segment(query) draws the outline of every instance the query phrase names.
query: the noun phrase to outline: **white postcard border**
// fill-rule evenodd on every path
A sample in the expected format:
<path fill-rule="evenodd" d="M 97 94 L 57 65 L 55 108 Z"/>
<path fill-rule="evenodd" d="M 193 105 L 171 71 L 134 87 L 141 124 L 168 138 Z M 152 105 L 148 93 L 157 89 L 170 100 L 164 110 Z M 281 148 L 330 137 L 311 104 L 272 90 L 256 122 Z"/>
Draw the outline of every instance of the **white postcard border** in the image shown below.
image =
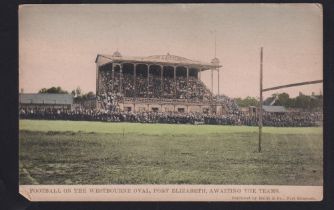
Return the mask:
<path fill-rule="evenodd" d="M 31 201 L 239 201 L 253 201 L 257 202 L 278 201 L 304 202 L 311 201 L 322 201 L 323 197 L 323 186 L 290 186 L 268 185 L 19 185 L 19 193 Z"/>

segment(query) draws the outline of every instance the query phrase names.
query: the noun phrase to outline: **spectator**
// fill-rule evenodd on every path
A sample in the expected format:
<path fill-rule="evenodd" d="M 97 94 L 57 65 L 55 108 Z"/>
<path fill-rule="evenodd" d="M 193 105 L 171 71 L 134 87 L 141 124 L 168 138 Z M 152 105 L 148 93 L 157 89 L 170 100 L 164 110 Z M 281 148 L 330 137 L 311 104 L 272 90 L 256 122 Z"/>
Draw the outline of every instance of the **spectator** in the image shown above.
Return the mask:
<path fill-rule="evenodd" d="M 138 113 L 128 112 L 123 112 L 116 110 L 108 111 L 104 110 L 88 109 L 69 110 L 65 109 L 43 108 L 21 108 L 19 112 L 21 119 L 37 119 L 60 120 L 78 120 L 93 121 L 128 122 L 153 123 L 187 124 L 203 124 L 226 125 L 235 125 L 258 126 L 258 119 L 254 116 L 249 116 L 241 112 L 229 113 L 222 115 L 218 115 L 199 113 L 189 113 L 167 112 L 142 112 Z M 278 113 L 271 113 L 265 112 L 263 116 L 263 122 L 264 126 L 285 127 L 304 127 L 317 126 L 317 122 L 322 121 L 323 116 L 322 112 L 300 112 Z"/>

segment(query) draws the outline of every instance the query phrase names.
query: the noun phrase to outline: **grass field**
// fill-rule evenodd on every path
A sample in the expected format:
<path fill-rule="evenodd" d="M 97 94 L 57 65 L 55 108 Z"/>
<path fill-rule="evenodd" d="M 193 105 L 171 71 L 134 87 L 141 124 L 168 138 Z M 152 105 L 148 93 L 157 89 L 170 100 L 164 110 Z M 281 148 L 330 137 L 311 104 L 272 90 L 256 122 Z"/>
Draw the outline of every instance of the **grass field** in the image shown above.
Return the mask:
<path fill-rule="evenodd" d="M 20 120 L 20 184 L 248 184 L 293 185 L 322 185 L 323 181 L 322 175 L 323 171 L 322 128 L 277 128 L 265 127 L 263 136 L 262 153 L 257 152 L 258 131 L 257 127 L 235 126 L 187 125 L 120 123 L 68 121 Z"/>

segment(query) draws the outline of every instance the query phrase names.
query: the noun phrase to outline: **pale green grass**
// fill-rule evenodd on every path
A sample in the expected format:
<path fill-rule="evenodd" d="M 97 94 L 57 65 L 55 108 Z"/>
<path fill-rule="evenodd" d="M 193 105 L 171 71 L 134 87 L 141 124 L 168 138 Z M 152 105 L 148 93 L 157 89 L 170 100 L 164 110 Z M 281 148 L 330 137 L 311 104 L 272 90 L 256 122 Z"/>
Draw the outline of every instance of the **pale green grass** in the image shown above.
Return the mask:
<path fill-rule="evenodd" d="M 150 135 L 177 135 L 182 134 L 189 135 L 187 134 L 196 135 L 216 134 L 233 133 L 241 133 L 258 132 L 258 128 L 249 126 L 233 126 L 211 125 L 199 125 L 177 124 L 158 124 L 124 123 L 102 122 L 74 121 L 59 121 L 37 120 L 20 120 L 19 125 L 20 130 L 39 131 L 45 132 L 48 131 L 56 131 L 63 132 L 68 131 L 77 132 L 79 131 L 84 132 L 107 133 L 111 133 L 115 134 L 120 133 L 132 133 Z M 263 133 L 282 134 L 322 134 L 322 128 L 318 127 L 309 127 L 305 128 L 293 127 L 282 128 L 272 127 L 263 127 Z"/>
<path fill-rule="evenodd" d="M 20 161 L 20 184 L 243 184 L 250 185 L 254 184 L 283 185 L 323 185 L 323 155 L 322 128 L 264 128 L 262 152 L 257 153 L 258 132 L 256 127 L 235 126 L 187 125 L 90 122 L 68 121 L 48 121 L 20 120 L 20 127 L 19 157 Z"/>

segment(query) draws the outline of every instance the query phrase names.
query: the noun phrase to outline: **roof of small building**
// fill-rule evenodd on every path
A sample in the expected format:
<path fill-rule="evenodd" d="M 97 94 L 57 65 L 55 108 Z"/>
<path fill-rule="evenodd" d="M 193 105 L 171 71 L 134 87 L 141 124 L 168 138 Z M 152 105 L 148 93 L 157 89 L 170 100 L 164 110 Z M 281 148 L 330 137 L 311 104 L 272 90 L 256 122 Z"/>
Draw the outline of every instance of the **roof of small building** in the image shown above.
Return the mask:
<path fill-rule="evenodd" d="M 286 112 L 286 108 L 283 106 L 268 106 L 264 105 L 262 106 L 264 111 L 268 112 L 272 112 L 281 113 Z"/>
<path fill-rule="evenodd" d="M 69 105 L 73 104 L 73 96 L 69 94 L 61 94 L 41 93 L 20 93 L 19 96 L 19 103 L 22 104 L 47 104 L 51 105 L 52 104 L 65 105 Z"/>
<path fill-rule="evenodd" d="M 202 69 L 203 70 L 212 69 L 210 68 L 222 67 L 215 63 L 213 63 L 203 62 L 189 59 L 180 56 L 172 55 L 168 53 L 165 55 L 155 55 L 143 57 L 135 56 L 122 56 L 120 52 L 116 51 L 113 55 L 102 54 L 98 54 L 96 59 L 95 61 L 99 66 L 104 65 L 108 63 L 117 62 L 123 62 L 144 63 L 152 64 L 173 65 L 186 65 L 194 67 L 198 67 Z"/>

